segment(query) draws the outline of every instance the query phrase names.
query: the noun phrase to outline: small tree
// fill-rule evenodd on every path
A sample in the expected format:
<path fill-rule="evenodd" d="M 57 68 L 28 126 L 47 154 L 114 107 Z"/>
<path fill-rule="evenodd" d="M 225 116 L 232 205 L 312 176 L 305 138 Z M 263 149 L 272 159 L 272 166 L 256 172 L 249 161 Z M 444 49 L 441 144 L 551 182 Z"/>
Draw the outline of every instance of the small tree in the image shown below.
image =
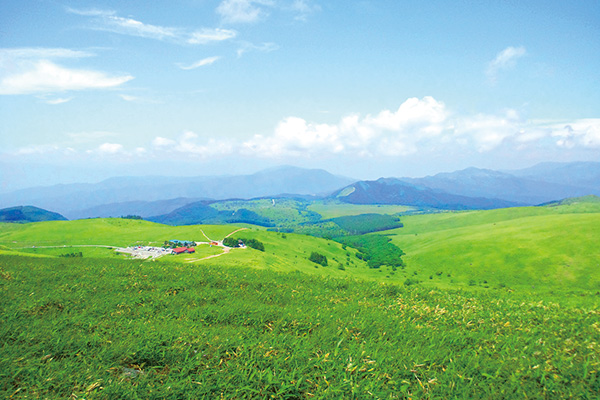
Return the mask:
<path fill-rule="evenodd" d="M 317 264 L 319 264 L 323 266 L 327 266 L 328 264 L 328 262 L 326 256 L 316 252 L 312 252 L 308 259 L 313 262 Z"/>

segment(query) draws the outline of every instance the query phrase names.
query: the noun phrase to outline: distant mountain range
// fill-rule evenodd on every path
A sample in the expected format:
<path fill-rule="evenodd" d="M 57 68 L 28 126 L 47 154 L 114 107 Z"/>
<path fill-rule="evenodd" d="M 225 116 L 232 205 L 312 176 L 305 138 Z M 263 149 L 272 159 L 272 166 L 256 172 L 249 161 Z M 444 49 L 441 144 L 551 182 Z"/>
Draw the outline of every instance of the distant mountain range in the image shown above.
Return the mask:
<path fill-rule="evenodd" d="M 600 163 L 591 162 L 565 163 L 549 163 L 539 164 L 533 167 L 519 170 L 501 172 L 487 169 L 470 168 L 450 173 L 443 173 L 422 178 L 399 178 L 404 182 L 461 196 L 493 198 L 524 204 L 533 205 L 565 198 L 581 196 L 592 194 L 600 195 Z"/>
<path fill-rule="evenodd" d="M 123 177 L 111 178 L 96 184 L 73 184 L 31 188 L 0 195 L 0 207 L 4 207 L 27 204 L 59 212 L 70 219 L 103 216 L 118 216 L 132 214 L 147 216 L 167 213 L 183 205 L 185 201 L 170 200 L 165 203 L 156 203 L 164 200 L 187 198 L 190 203 L 202 199 L 220 199 L 239 198 L 243 199 L 284 194 L 313 195 L 326 195 L 337 189 L 354 181 L 350 178 L 336 176 L 320 169 L 306 169 L 286 166 L 261 171 L 250 175 L 198 177 Z"/>
<path fill-rule="evenodd" d="M 44 221 L 66 220 L 66 218 L 62 215 L 32 206 L 19 206 L 1 209 L 0 210 L 0 222 L 17 223 L 39 222 Z"/>
<path fill-rule="evenodd" d="M 485 209 L 537 204 L 588 195 L 600 195 L 600 162 L 577 162 L 573 163 L 545 163 L 519 170 L 502 171 L 474 168 L 419 178 L 385 178 L 369 181 L 357 181 L 350 178 L 333 175 L 321 169 L 306 169 L 286 166 L 270 169 L 247 175 L 198 177 L 115 177 L 96 184 L 75 184 L 30 188 L 0 195 L 0 208 L 28 204 L 57 212 L 71 219 L 132 215 L 173 224 L 183 221 L 181 214 L 198 222 L 243 220 L 261 222 L 258 216 L 245 213 L 238 215 L 213 214 L 209 201 L 231 199 L 248 199 L 262 197 L 298 197 L 335 198 L 343 202 L 358 204 L 399 204 L 430 208 L 459 209 Z"/>
<path fill-rule="evenodd" d="M 376 181 L 359 181 L 336 192 L 331 196 L 343 202 L 354 204 L 399 204 L 419 207 L 455 210 L 468 209 L 484 209 L 503 208 L 524 205 L 519 203 L 505 200 L 463 196 L 449 193 L 422 186 L 418 186 L 393 178 L 382 178 Z"/>

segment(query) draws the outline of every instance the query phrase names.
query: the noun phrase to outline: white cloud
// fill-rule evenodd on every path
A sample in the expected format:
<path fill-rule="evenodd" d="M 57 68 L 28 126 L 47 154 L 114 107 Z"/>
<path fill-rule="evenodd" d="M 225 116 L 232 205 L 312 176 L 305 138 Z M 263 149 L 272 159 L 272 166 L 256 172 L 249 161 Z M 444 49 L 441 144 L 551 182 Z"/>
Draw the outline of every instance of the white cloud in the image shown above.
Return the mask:
<path fill-rule="evenodd" d="M 514 68 L 518 59 L 522 57 L 526 54 L 526 50 L 523 46 L 517 47 L 510 46 L 498 53 L 494 59 L 488 65 L 486 72 L 489 80 L 493 83 L 497 80 L 497 76 L 500 71 L 509 69 Z"/>
<path fill-rule="evenodd" d="M 384 154 L 389 155 L 404 155 L 416 152 L 419 142 L 426 141 L 441 134 L 447 125 L 448 114 L 443 103 L 437 101 L 431 97 L 424 97 L 423 99 L 411 98 L 402 103 L 396 112 L 384 110 L 375 116 L 368 115 L 362 119 L 359 115 L 351 115 L 344 117 L 338 124 L 315 124 L 296 117 L 288 117 L 278 124 L 273 135 L 269 137 L 258 135 L 244 143 L 243 148 L 245 152 L 266 157 L 283 157 L 287 155 L 300 156 L 309 156 L 322 153 L 342 153 L 368 155 Z"/>
<path fill-rule="evenodd" d="M 106 17 L 107 24 L 106 28 L 115 32 L 129 35 L 162 40 L 169 38 L 174 38 L 177 36 L 178 32 L 176 28 L 168 27 L 163 27 L 144 23 L 130 18 L 125 18 L 112 15 Z"/>
<path fill-rule="evenodd" d="M 207 44 L 213 42 L 217 42 L 227 40 L 236 37 L 237 33 L 236 31 L 228 29 L 217 28 L 213 29 L 206 28 L 191 33 L 186 41 L 190 44 Z"/>
<path fill-rule="evenodd" d="M 13 62 L 31 59 L 45 59 L 68 58 L 81 58 L 94 56 L 94 54 L 86 51 L 75 50 L 63 48 L 4 48 L 0 50 L 0 63 L 13 63 Z"/>
<path fill-rule="evenodd" d="M 308 15 L 315 12 L 321 10 L 320 6 L 312 4 L 309 0 L 294 0 L 291 6 L 292 10 L 297 12 L 298 14 L 295 19 L 302 21 L 306 20 Z"/>
<path fill-rule="evenodd" d="M 116 87 L 134 78 L 130 75 L 110 76 L 103 72 L 83 69 L 73 69 L 58 65 L 52 60 L 57 59 L 66 59 L 90 57 L 95 55 L 89 52 L 62 48 L 6 48 L 0 50 L 0 94 L 12 94 L 53 93 L 74 90 L 96 89 Z M 60 104 L 71 100 L 71 98 L 59 98 L 45 101 L 50 104 Z"/>
<path fill-rule="evenodd" d="M 493 115 L 479 114 L 474 116 L 462 117 L 457 119 L 455 133 L 456 136 L 470 139 L 475 145 L 479 152 L 484 152 L 489 151 L 495 148 L 508 138 L 515 137 L 522 132 L 525 123 L 521 121 L 515 110 L 507 110 L 504 115 Z"/>
<path fill-rule="evenodd" d="M 437 101 L 430 96 L 426 96 L 422 100 L 415 98 L 411 98 L 407 100 L 394 112 L 387 110 L 383 110 L 376 116 L 367 118 L 366 123 L 378 128 L 394 131 L 409 133 L 415 131 L 422 135 L 438 135 L 444 128 L 444 123 L 448 116 L 448 114 L 443 103 Z"/>
<path fill-rule="evenodd" d="M 16 151 L 16 155 L 22 156 L 35 155 L 42 155 L 44 154 L 60 152 L 61 150 L 60 146 L 54 145 L 35 145 L 21 148 Z"/>
<path fill-rule="evenodd" d="M 174 146 L 176 143 L 175 141 L 167 138 L 161 137 L 156 137 L 152 142 L 153 147 L 162 148 Z"/>
<path fill-rule="evenodd" d="M 110 16 L 116 14 L 116 12 L 110 10 L 92 9 L 83 10 L 79 9 L 75 9 L 68 7 L 66 8 L 67 12 L 78 15 L 87 16 Z"/>
<path fill-rule="evenodd" d="M 21 94 L 44 93 L 51 93 L 75 90 L 100 89 L 116 87 L 134 78 L 130 75 L 116 76 L 109 76 L 102 72 L 91 70 L 73 69 L 65 68 L 47 60 L 40 60 L 38 61 L 21 63 L 18 73 L 2 73 L 0 80 L 0 94 Z"/>
<path fill-rule="evenodd" d="M 118 153 L 123 152 L 124 148 L 123 145 L 115 143 L 104 143 L 97 148 L 97 152 L 104 154 L 114 154 Z"/>
<path fill-rule="evenodd" d="M 186 131 L 173 138 L 157 136 L 147 146 L 138 142 L 137 148 L 129 149 L 112 141 L 116 134 L 108 132 L 87 132 L 68 135 L 69 139 L 62 143 L 25 147 L 11 154 L 25 156 L 52 154 L 57 155 L 70 154 L 68 146 L 79 148 L 81 154 L 94 154 L 99 156 L 140 157 L 156 159 L 189 159 L 245 156 L 277 160 L 321 158 L 341 156 L 344 160 L 365 159 L 390 159 L 400 157 L 437 157 L 444 154 L 472 154 L 478 152 L 484 157 L 494 157 L 495 152 L 518 155 L 528 150 L 536 152 L 559 153 L 563 147 L 576 151 L 597 151 L 600 147 L 600 118 L 565 121 L 540 121 L 523 119 L 515 109 L 492 114 L 458 115 L 452 112 L 441 102 L 431 97 L 406 99 L 395 111 L 385 110 L 369 115 L 350 114 L 343 117 L 336 123 L 323 123 L 294 116 L 287 117 L 277 123 L 272 132 L 263 133 L 244 139 L 223 138 Z M 82 145 L 93 150 L 80 149 Z"/>
<path fill-rule="evenodd" d="M 551 136 L 557 139 L 556 144 L 561 147 L 570 148 L 578 146 L 588 148 L 600 148 L 600 119 L 581 119 L 565 124 L 556 124 L 551 127 Z"/>
<path fill-rule="evenodd" d="M 222 57 L 216 56 L 212 56 L 214 57 L 208 57 L 195 62 L 189 65 L 181 64 L 180 63 L 176 64 L 180 69 L 186 70 L 190 70 L 198 68 L 204 66 L 210 65 L 214 63 L 220 59 Z"/>
<path fill-rule="evenodd" d="M 272 10 L 281 10 L 294 13 L 296 20 L 305 21 L 309 15 L 322 9 L 310 0 L 237 0 L 222 0 L 216 10 L 226 23 L 253 23 L 267 18 Z"/>
<path fill-rule="evenodd" d="M 236 36 L 238 33 L 232 30 L 217 28 L 211 29 L 207 28 L 196 30 L 178 27 L 168 27 L 150 24 L 130 18 L 118 17 L 114 11 L 106 11 L 94 9 L 90 10 L 79 10 L 68 8 L 67 11 L 71 13 L 92 18 L 93 23 L 89 28 L 121 34 L 164 41 L 170 41 L 181 44 L 206 44 L 211 42 L 227 40 Z"/>
<path fill-rule="evenodd" d="M 68 97 L 70 98 L 59 98 L 47 100 L 46 101 L 47 104 L 54 105 L 62 104 L 70 101 L 74 98 L 72 97 Z"/>
<path fill-rule="evenodd" d="M 124 94 L 119 94 L 119 98 L 120 97 L 124 100 L 129 102 L 133 102 L 139 100 L 139 98 L 138 97 Z"/>
<path fill-rule="evenodd" d="M 226 22 L 235 23 L 247 23 L 254 22 L 265 17 L 269 14 L 264 8 L 274 5 L 274 2 L 269 0 L 223 0 L 217 8 L 217 12 Z"/>
<path fill-rule="evenodd" d="M 280 47 L 274 43 L 270 42 L 266 42 L 259 45 L 255 45 L 251 43 L 247 42 L 242 42 L 241 47 L 237 51 L 237 56 L 240 57 L 245 53 L 250 51 L 269 52 L 277 50 Z"/>
<path fill-rule="evenodd" d="M 195 133 L 190 131 L 186 131 L 176 140 L 161 137 L 157 137 L 151 142 L 154 149 L 154 155 L 168 153 L 174 154 L 207 157 L 211 157 L 232 154 L 236 148 L 230 140 L 221 140 L 214 138 L 201 138 Z"/>

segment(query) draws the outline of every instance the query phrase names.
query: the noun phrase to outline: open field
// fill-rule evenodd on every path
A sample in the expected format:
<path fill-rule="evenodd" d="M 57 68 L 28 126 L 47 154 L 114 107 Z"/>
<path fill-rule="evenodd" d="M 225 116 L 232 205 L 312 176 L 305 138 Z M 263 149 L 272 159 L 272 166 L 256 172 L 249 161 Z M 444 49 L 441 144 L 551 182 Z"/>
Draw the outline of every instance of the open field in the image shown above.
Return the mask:
<path fill-rule="evenodd" d="M 505 286 L 532 289 L 548 288 L 553 289 L 580 289 L 600 291 L 600 250 L 597 245 L 600 234 L 600 206 L 587 204 L 574 204 L 551 207 L 529 207 L 482 211 L 477 211 L 406 216 L 402 218 L 404 228 L 384 232 L 406 253 L 407 270 L 417 272 L 420 281 L 440 286 L 473 285 L 480 287 L 492 287 Z"/>
<path fill-rule="evenodd" d="M 327 278 L 298 273 L 284 274 L 247 268 L 204 266 L 200 272 L 194 265 L 102 259 L 70 259 L 0 256 L 0 309 L 4 320 L 0 327 L 0 391 L 2 398 L 72 398 L 103 399 L 170 398 L 174 399 L 227 398 L 333 399 L 344 398 L 488 398 L 595 398 L 600 390 L 600 313 L 586 298 L 576 307 L 543 296 L 519 294 L 505 290 L 461 292 L 392 285 L 341 278 Z"/>

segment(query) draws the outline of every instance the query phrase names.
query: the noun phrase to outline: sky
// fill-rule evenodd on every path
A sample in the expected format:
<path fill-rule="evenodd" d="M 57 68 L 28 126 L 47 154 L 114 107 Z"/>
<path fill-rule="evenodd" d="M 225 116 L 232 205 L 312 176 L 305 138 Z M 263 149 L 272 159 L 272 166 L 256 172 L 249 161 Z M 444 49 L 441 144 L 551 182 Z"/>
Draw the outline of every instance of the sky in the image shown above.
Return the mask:
<path fill-rule="evenodd" d="M 167 1 L 7 0 L 0 3 L 0 191 L 57 183 L 94 182 L 113 176 L 246 174 L 282 164 L 325 169 L 332 173 L 360 179 L 409 176 L 416 177 L 471 167 L 505 170 L 528 167 L 541 162 L 600 161 L 600 1 L 545 1 L 287 0 L 171 0 Z"/>

